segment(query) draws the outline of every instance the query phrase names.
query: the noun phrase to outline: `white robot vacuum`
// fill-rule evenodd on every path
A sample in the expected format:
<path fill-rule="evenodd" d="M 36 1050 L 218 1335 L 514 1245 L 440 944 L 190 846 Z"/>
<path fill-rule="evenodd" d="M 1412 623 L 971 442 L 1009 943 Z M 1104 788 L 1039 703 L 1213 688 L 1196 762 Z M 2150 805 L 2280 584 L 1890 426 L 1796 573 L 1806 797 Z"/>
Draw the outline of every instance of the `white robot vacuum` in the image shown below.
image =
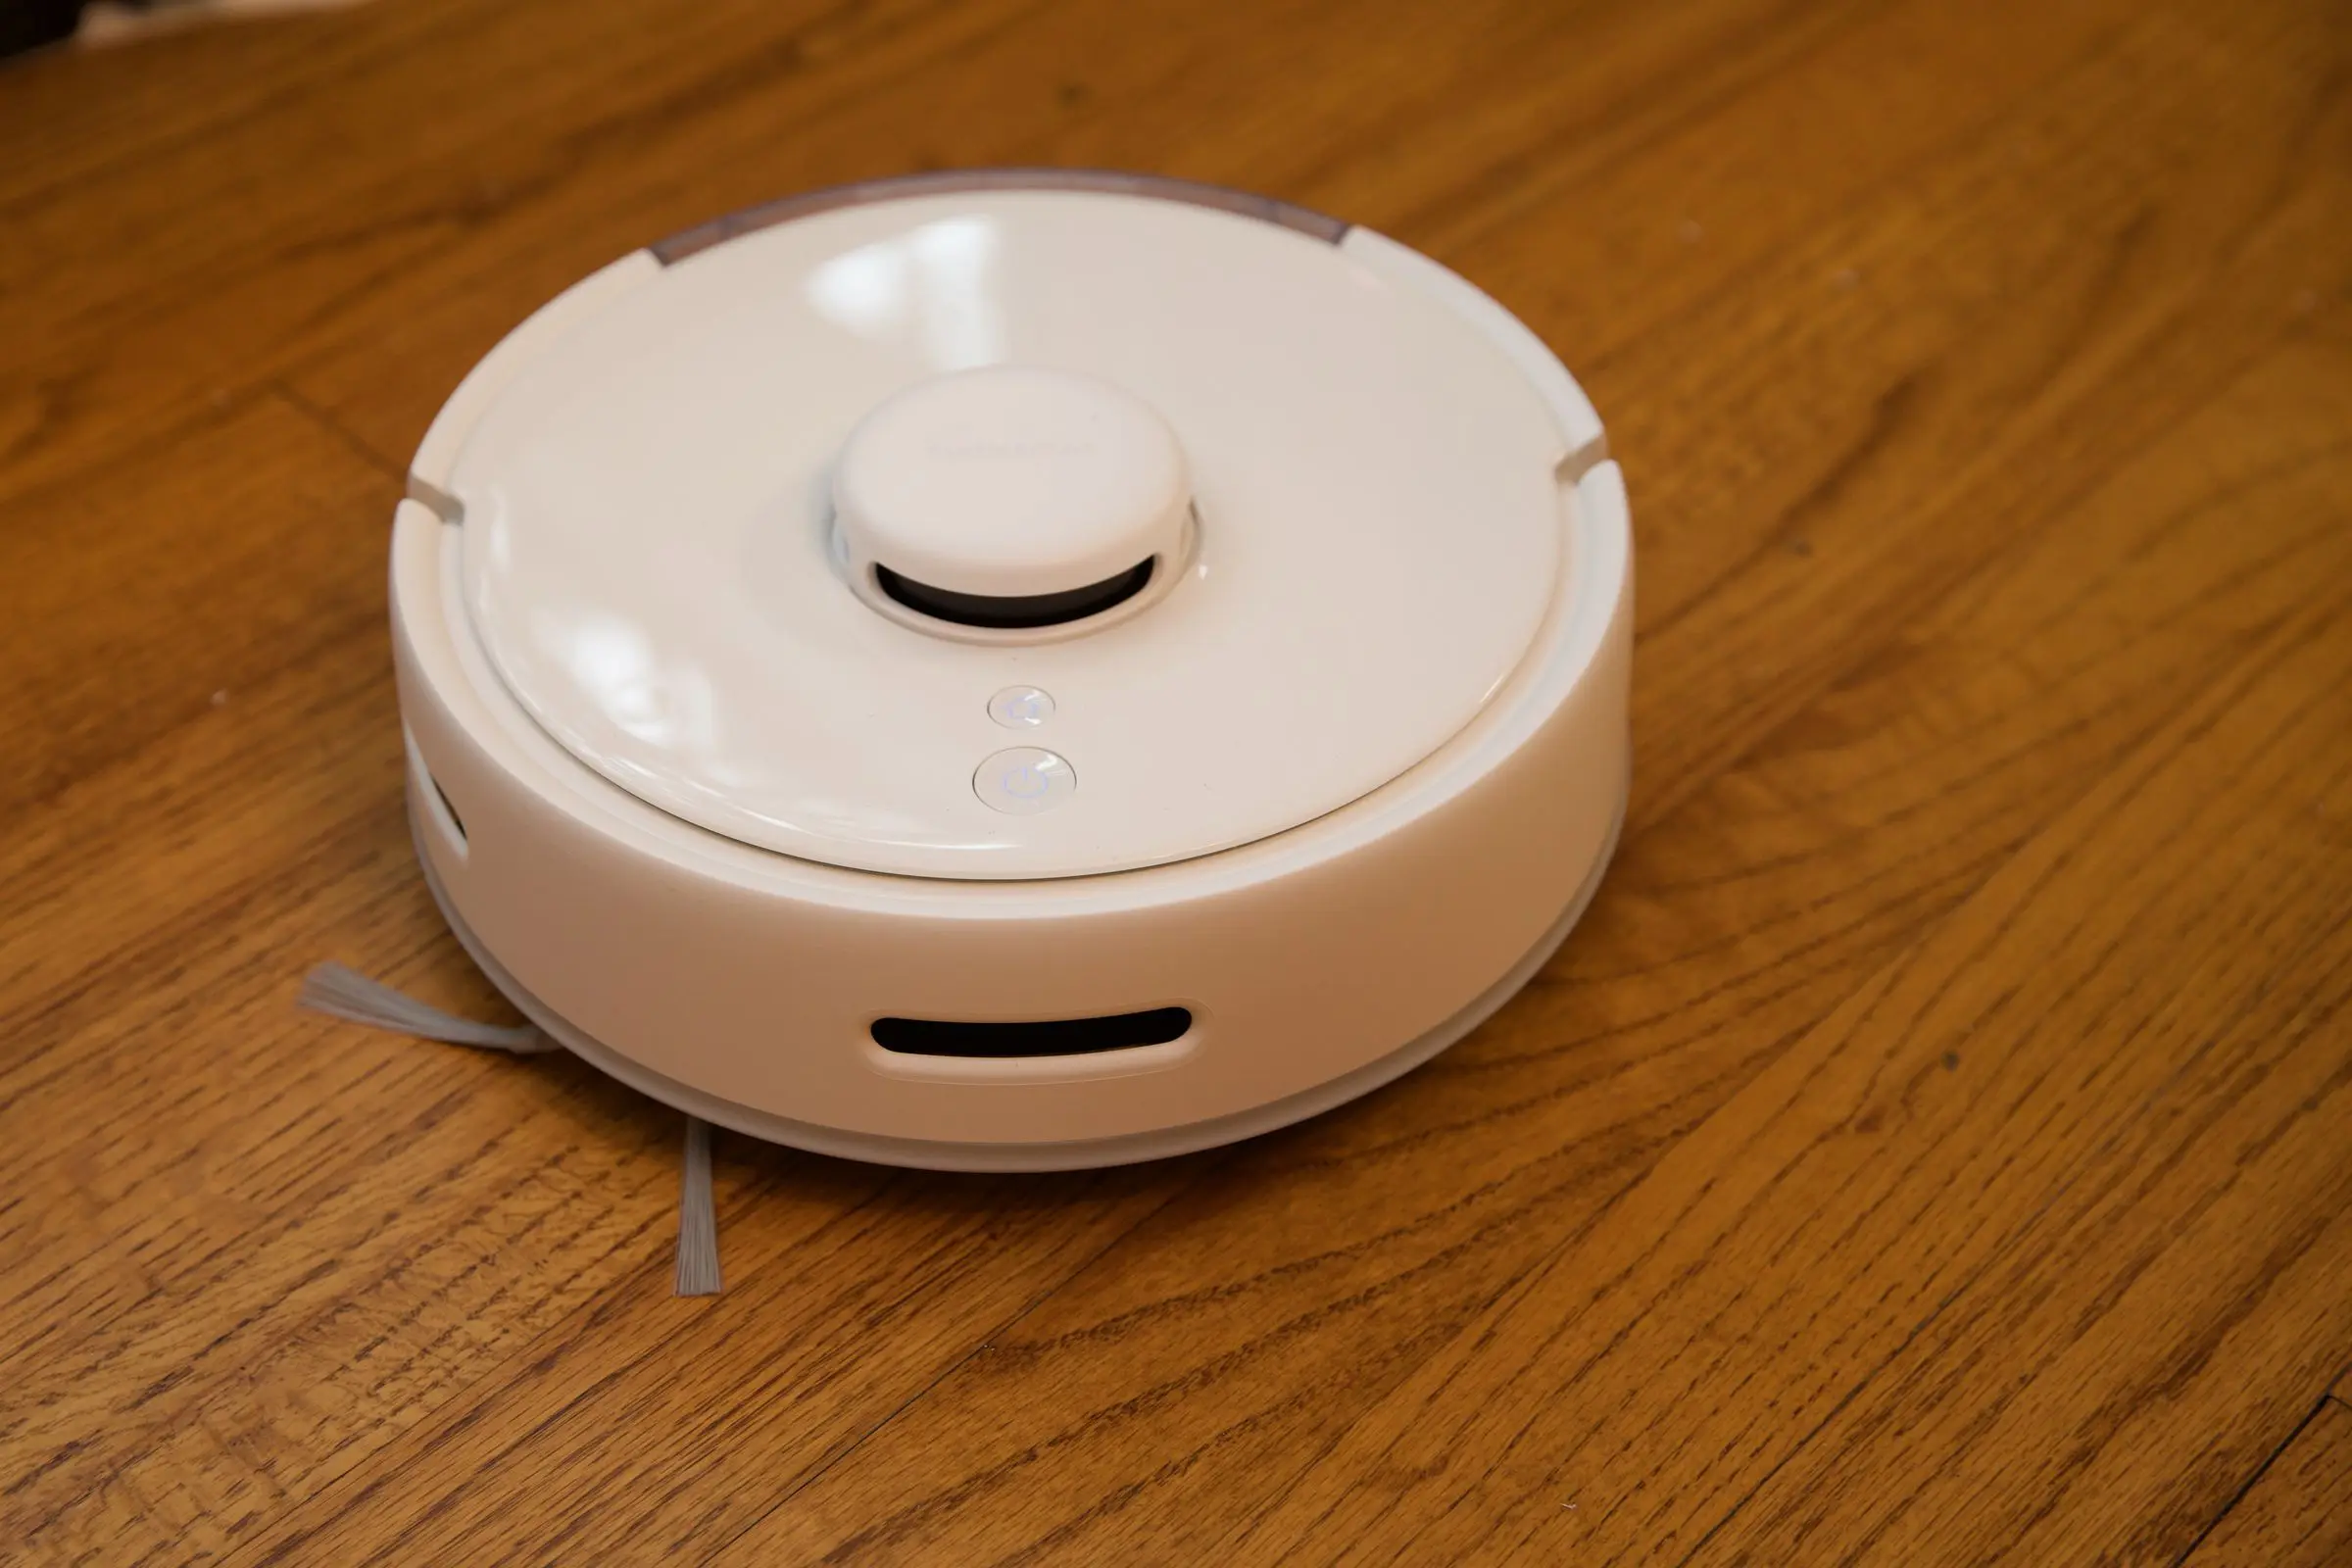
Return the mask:
<path fill-rule="evenodd" d="M 920 175 L 813 194 L 734 216 L 618 260 L 540 309 L 468 374 L 423 438 L 392 534 L 392 614 L 413 829 L 429 886 L 470 955 L 540 1030 L 603 1070 L 701 1119 L 807 1150 L 924 1168 L 1054 1170 L 1174 1154 L 1308 1117 L 1396 1078 L 1474 1029 L 1544 963 L 1585 908 L 1615 844 L 1627 784 L 1631 570 L 1627 497 L 1588 399 L 1536 336 L 1462 278 L 1390 239 L 1275 201 L 1162 178 L 1055 170 Z"/>

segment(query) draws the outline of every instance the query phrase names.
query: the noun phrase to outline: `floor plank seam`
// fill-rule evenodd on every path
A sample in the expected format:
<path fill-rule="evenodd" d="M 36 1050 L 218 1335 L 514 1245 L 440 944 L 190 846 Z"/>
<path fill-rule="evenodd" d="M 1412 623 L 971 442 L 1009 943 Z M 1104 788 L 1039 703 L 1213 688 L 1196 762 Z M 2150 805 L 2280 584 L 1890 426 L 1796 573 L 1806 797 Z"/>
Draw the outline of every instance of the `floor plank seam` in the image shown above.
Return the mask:
<path fill-rule="evenodd" d="M 2332 1395 L 2323 1394 L 2246 1478 L 2222 1506 L 2173 1561 L 2171 1568 L 2183 1568 L 2207 1540 L 2256 1487 L 2283 1454 L 2331 1401 Z"/>
<path fill-rule="evenodd" d="M 275 397 L 297 416 L 312 423 L 370 468 L 397 481 L 406 479 L 408 466 L 377 451 L 321 405 L 297 389 L 285 375 L 279 374 L 264 383 L 264 394 Z"/>

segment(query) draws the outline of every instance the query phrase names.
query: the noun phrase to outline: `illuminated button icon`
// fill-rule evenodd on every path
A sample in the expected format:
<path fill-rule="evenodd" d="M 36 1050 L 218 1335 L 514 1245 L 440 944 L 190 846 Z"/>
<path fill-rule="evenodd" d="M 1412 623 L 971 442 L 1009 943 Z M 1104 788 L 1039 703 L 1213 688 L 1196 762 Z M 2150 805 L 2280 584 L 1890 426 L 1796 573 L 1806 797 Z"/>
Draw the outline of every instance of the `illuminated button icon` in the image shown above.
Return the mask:
<path fill-rule="evenodd" d="M 1067 760 L 1054 753 L 1036 748 L 1020 747 L 999 752 L 986 759 L 975 771 L 972 782 L 976 796 L 990 808 L 1007 814 L 1036 814 L 1064 803 L 1076 789 L 1075 772 Z"/>
<path fill-rule="evenodd" d="M 1038 727 L 1052 717 L 1055 709 L 1054 698 L 1035 686 L 1011 686 L 999 691 L 989 701 L 989 713 L 993 720 L 1004 727 L 1018 729 Z"/>

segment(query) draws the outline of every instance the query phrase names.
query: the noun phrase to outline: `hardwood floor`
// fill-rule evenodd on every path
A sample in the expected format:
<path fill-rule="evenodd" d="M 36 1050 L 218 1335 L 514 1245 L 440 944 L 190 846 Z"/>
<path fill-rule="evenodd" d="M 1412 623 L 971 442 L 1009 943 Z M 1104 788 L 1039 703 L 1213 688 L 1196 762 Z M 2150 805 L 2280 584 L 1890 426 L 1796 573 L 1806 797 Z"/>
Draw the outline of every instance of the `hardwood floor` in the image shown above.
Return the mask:
<path fill-rule="evenodd" d="M 2317 1568 L 2352 1560 L 2352 1405 L 2330 1396 L 2319 1402 L 2213 1532 L 2188 1556 L 2189 1568 Z"/>
<path fill-rule="evenodd" d="M 0 1556 L 12 1562 L 1406 1563 L 2352 1564 L 2352 12 L 2322 0 L 1683 0 L 1658 4 L 888 0 L 387 0 L 0 65 Z M 499 1013 L 423 893 L 407 842 L 382 598 L 384 541 L 408 453 L 465 368 L 544 297 L 626 250 L 759 199 L 883 172 L 981 164 L 1122 165 L 1256 188 L 1382 228 L 1454 266 L 1521 314 L 1585 379 L 1633 489 L 1641 583 L 1635 796 L 1619 859 L 1583 928 L 1525 995 L 1446 1057 L 1361 1103 L 1248 1145 L 1146 1167 L 1034 1179 L 907 1174 L 719 1140 L 724 1297 L 669 1295 L 678 1120 L 568 1059 L 492 1060 L 295 1013 L 300 973 L 332 956 L 462 1011 Z"/>

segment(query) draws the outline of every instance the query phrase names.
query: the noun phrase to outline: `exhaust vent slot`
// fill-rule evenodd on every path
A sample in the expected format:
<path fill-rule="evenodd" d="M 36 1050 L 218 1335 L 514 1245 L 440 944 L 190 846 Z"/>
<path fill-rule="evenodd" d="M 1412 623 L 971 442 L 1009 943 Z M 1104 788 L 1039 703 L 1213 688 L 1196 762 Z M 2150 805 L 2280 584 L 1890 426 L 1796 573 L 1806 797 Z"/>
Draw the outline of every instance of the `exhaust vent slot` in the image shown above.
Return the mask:
<path fill-rule="evenodd" d="M 445 826 L 451 833 L 460 849 L 464 849 L 468 842 L 463 820 L 444 790 L 428 772 L 426 776 L 442 813 L 446 818 Z"/>
<path fill-rule="evenodd" d="M 1189 1031 L 1194 1017 L 1188 1008 L 1173 1006 L 1113 1015 L 1021 1022 L 965 1022 L 885 1017 L 872 1022 L 870 1036 L 882 1050 L 903 1054 L 969 1058 L 1007 1058 L 1080 1055 L 1171 1043 Z"/>
<path fill-rule="evenodd" d="M 452 853 L 462 859 L 467 855 L 468 839 L 465 825 L 454 804 L 429 767 L 417 746 L 414 735 L 404 726 L 404 740 L 408 765 L 407 794 L 413 809 L 421 824 L 428 823 Z"/>
<path fill-rule="evenodd" d="M 1029 629 L 1065 623 L 1097 615 L 1134 597 L 1151 583 L 1157 558 L 1151 558 L 1108 578 L 1074 589 L 1029 596 L 1007 597 L 968 594 L 922 583 L 876 564 L 874 570 L 876 584 L 889 598 L 914 612 L 956 624 L 991 629 Z"/>

